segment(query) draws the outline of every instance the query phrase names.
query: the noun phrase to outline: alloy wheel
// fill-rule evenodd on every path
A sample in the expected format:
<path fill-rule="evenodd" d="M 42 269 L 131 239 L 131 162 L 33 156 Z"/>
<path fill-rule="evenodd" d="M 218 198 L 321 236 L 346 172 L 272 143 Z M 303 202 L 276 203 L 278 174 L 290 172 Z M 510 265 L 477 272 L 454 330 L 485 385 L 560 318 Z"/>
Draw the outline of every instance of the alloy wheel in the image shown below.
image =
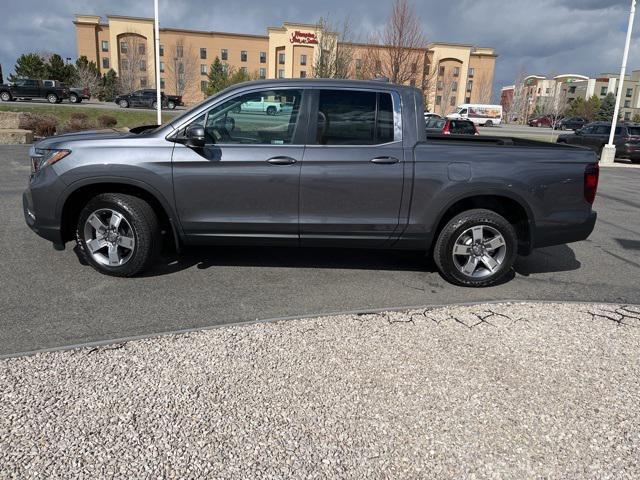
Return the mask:
<path fill-rule="evenodd" d="M 112 209 L 101 209 L 93 212 L 87 219 L 84 226 L 84 238 L 86 247 L 93 260 L 100 264 L 111 267 L 121 266 L 130 260 L 133 255 L 135 247 L 135 234 L 130 224 L 122 214 Z"/>
<path fill-rule="evenodd" d="M 499 270 L 506 256 L 507 249 L 505 240 L 501 233 L 496 229 L 487 225 L 476 225 L 464 231 L 455 241 L 452 254 L 454 264 L 459 271 L 466 276 L 478 279 L 484 278 L 492 275 Z"/>

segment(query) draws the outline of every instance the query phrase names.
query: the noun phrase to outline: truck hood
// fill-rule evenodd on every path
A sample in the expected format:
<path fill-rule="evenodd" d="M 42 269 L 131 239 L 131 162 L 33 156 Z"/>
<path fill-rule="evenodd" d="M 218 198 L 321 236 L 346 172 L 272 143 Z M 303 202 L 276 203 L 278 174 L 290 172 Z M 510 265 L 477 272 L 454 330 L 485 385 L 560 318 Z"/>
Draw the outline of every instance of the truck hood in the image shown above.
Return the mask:
<path fill-rule="evenodd" d="M 35 148 L 48 149 L 55 149 L 62 145 L 66 145 L 71 142 L 79 141 L 83 141 L 116 139 L 130 137 L 136 137 L 136 134 L 131 132 L 114 129 L 103 129 L 99 130 L 93 130 L 69 133 L 61 135 L 57 135 L 45 138 L 37 142 L 34 146 Z"/>

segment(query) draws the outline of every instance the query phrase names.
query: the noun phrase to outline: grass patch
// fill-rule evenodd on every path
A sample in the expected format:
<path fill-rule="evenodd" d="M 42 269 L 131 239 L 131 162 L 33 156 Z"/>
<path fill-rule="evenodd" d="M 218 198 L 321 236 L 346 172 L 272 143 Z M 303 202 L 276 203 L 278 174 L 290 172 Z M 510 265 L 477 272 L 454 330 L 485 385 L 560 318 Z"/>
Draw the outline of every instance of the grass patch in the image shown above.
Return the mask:
<path fill-rule="evenodd" d="M 114 117 L 117 121 L 116 128 L 126 127 L 131 128 L 143 125 L 151 125 L 156 124 L 156 112 L 151 110 L 147 111 L 135 111 L 124 109 L 105 109 L 85 107 L 74 108 L 67 106 L 32 106 L 15 103 L 8 105 L 0 105 L 0 111 L 9 112 L 20 112 L 55 116 L 59 121 L 61 125 L 67 123 L 72 114 L 80 112 L 86 114 L 89 120 L 95 122 L 97 118 L 103 115 L 108 115 Z M 162 117 L 163 123 L 176 116 L 179 112 L 163 112 Z"/>

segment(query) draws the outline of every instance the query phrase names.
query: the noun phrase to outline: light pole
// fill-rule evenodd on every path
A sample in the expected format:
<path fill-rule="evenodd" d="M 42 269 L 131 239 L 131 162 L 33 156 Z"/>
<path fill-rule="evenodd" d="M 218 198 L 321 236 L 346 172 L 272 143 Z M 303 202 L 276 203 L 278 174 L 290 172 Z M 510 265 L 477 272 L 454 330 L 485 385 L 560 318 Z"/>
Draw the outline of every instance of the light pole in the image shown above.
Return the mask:
<path fill-rule="evenodd" d="M 162 116 L 161 111 L 162 107 L 160 81 L 160 54 L 159 50 L 160 46 L 159 31 L 159 17 L 158 0 L 154 0 L 154 17 L 155 39 L 155 69 L 156 97 L 157 119 L 157 124 L 162 125 Z"/>
<path fill-rule="evenodd" d="M 612 122 L 611 130 L 608 143 L 603 149 L 600 163 L 605 164 L 613 164 L 615 160 L 616 148 L 614 144 L 614 139 L 617 122 L 624 83 L 628 58 L 636 7 L 636 0 L 632 0 L 626 39 L 619 82 L 618 83 L 618 89 Z"/>

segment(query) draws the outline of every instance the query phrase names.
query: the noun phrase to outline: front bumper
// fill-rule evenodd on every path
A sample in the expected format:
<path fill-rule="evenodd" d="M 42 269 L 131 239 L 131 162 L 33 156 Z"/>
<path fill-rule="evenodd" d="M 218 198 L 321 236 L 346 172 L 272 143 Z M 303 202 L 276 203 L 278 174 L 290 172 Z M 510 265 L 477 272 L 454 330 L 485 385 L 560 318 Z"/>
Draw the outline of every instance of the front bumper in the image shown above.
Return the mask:
<path fill-rule="evenodd" d="M 48 167 L 43 169 L 31 178 L 28 187 L 23 194 L 23 211 L 26 224 L 37 234 L 59 246 L 63 244 L 63 238 L 61 224 L 61 220 L 57 212 L 58 200 L 61 198 L 66 186 L 57 175 L 52 167 Z"/>

